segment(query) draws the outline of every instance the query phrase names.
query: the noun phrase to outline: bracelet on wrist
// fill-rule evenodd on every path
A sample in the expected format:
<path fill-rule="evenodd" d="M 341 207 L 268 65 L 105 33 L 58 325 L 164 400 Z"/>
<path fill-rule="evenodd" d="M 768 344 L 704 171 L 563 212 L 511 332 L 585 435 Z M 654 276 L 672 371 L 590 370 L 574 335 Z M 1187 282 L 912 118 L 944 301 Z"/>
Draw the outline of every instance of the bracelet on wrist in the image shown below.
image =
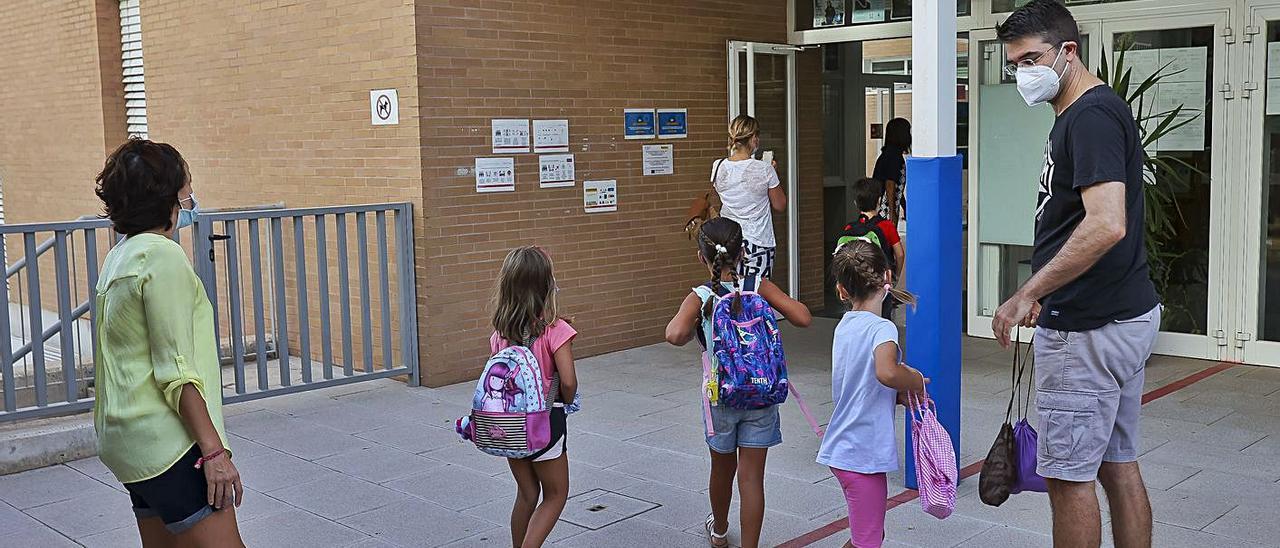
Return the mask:
<path fill-rule="evenodd" d="M 216 451 L 207 455 L 200 457 L 197 461 L 194 467 L 196 469 L 201 469 L 204 463 L 209 462 L 218 457 L 226 453 L 226 449 L 224 448 Z"/>

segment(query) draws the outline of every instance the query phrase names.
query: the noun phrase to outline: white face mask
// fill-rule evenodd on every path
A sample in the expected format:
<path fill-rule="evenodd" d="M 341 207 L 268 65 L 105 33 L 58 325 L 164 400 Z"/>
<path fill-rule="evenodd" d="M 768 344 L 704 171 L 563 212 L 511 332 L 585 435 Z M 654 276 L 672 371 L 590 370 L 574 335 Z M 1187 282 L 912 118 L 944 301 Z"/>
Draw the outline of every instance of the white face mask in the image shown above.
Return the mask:
<path fill-rule="evenodd" d="M 1056 98 L 1060 91 L 1060 82 L 1066 75 L 1070 65 L 1065 65 L 1063 73 L 1059 75 L 1054 68 L 1061 57 L 1062 51 L 1060 48 L 1058 54 L 1050 66 L 1038 65 L 1027 67 L 1018 67 L 1016 77 L 1018 90 L 1029 107 L 1039 106 Z"/>

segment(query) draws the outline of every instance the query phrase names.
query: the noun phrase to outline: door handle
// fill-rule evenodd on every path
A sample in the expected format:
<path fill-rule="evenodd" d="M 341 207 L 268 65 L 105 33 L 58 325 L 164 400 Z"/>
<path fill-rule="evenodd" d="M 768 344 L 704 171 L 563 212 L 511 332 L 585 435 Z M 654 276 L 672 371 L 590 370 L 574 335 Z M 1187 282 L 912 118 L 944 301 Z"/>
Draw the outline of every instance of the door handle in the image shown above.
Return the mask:
<path fill-rule="evenodd" d="M 207 237 L 211 244 L 209 251 L 209 262 L 215 262 L 215 256 L 214 249 L 212 244 L 219 241 L 224 241 L 230 239 L 230 235 L 216 234 L 211 234 Z"/>

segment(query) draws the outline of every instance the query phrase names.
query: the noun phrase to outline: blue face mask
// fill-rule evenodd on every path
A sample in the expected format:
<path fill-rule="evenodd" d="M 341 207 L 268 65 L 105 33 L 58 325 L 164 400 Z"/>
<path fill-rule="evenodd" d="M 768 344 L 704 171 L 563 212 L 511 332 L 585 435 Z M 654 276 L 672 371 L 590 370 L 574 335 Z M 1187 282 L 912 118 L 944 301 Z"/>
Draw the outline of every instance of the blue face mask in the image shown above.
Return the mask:
<path fill-rule="evenodd" d="M 191 226 L 194 222 L 195 217 L 199 209 L 198 202 L 193 192 L 189 199 L 191 203 L 191 209 L 186 209 L 181 207 L 181 201 L 179 205 L 180 207 L 178 214 L 177 227 L 179 229 Z"/>

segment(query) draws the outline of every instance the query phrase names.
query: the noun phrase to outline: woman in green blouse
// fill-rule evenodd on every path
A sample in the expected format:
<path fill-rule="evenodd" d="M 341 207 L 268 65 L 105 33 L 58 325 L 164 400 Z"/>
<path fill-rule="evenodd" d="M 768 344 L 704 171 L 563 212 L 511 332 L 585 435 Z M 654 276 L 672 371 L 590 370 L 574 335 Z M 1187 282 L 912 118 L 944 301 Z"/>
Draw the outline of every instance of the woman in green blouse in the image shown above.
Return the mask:
<path fill-rule="evenodd" d="M 97 322 L 95 428 L 97 432 L 100 458 L 130 493 L 144 547 L 243 547 L 233 509 L 242 502 L 243 488 L 226 441 L 221 408 L 221 380 L 211 305 L 183 250 L 172 238 L 176 229 L 190 224 L 197 208 L 187 164 L 171 145 L 136 139 L 126 142 L 108 158 L 95 189 L 116 232 L 127 237 L 107 254 L 96 288 Z"/>

